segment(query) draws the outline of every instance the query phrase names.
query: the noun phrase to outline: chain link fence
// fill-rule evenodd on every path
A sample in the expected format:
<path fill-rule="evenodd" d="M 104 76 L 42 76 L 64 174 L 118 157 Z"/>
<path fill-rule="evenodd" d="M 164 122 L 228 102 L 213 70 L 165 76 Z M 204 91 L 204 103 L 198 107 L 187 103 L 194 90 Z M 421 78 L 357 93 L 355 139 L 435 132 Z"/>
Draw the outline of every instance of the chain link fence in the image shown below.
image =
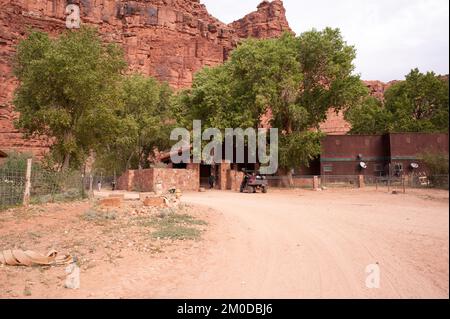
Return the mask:
<path fill-rule="evenodd" d="M 45 170 L 38 167 L 34 168 L 32 167 L 31 171 L 29 193 L 29 203 L 34 204 L 42 204 L 50 202 L 58 202 L 78 200 L 86 197 L 86 189 L 84 186 L 84 177 L 79 171 L 63 172 L 57 172 Z M 0 211 L 11 207 L 18 206 L 23 204 L 26 190 L 26 170 L 14 170 L 6 168 L 0 168 Z"/>
<path fill-rule="evenodd" d="M 57 202 L 78 200 L 84 198 L 86 195 L 86 189 L 84 185 L 84 177 L 79 171 L 59 172 L 40 170 L 33 170 L 31 176 L 30 199 L 30 203 L 37 204 L 51 202 Z"/>
<path fill-rule="evenodd" d="M 0 168 L 0 209 L 8 208 L 8 207 L 20 205 L 22 203 L 24 194 L 25 186 L 25 170 L 16 170 Z"/>
<path fill-rule="evenodd" d="M 269 187 L 288 189 L 314 189 L 314 176 L 300 175 L 294 175 L 290 177 L 288 176 L 267 176 L 268 183 Z"/>
<path fill-rule="evenodd" d="M 448 190 L 449 188 L 449 175 L 432 175 L 430 176 L 410 176 L 412 177 L 407 180 L 407 186 L 411 188 L 432 188 Z"/>
<path fill-rule="evenodd" d="M 357 175 L 322 175 L 320 179 L 320 181 L 321 187 L 334 188 L 358 188 L 359 186 L 359 176 Z"/>
<path fill-rule="evenodd" d="M 288 189 L 314 189 L 314 178 L 316 177 L 318 182 L 316 186 L 324 188 L 359 188 L 361 183 L 368 187 L 373 187 L 377 189 L 401 189 L 405 190 L 409 188 L 417 189 L 419 188 L 442 189 L 449 190 L 449 175 L 409 176 L 363 176 L 360 182 L 360 175 L 333 175 L 311 176 L 295 175 L 291 177 L 285 176 L 267 176 L 269 183 L 269 187 Z"/>

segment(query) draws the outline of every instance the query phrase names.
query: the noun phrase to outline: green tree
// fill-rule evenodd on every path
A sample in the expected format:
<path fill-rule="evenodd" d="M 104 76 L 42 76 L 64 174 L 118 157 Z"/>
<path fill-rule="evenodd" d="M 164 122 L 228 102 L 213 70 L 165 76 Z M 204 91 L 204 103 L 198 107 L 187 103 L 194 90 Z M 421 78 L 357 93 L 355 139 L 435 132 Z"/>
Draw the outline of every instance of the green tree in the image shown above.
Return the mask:
<path fill-rule="evenodd" d="M 27 163 L 27 159 L 31 158 L 34 159 L 34 157 L 32 153 L 21 153 L 14 151 L 12 152 L 8 152 L 7 154 L 8 156 L 5 161 L 0 164 L 0 168 L 7 172 L 9 171 L 13 173 L 22 173 L 26 171 Z"/>
<path fill-rule="evenodd" d="M 392 132 L 448 132 L 449 101 L 448 80 L 435 75 L 433 72 L 422 73 L 417 69 L 413 69 L 406 77 L 405 81 L 399 82 L 391 86 L 385 93 L 384 102 L 378 101 L 373 98 L 366 99 L 359 105 L 346 112 L 346 118 L 352 125 L 351 134 L 382 134 Z"/>
<path fill-rule="evenodd" d="M 109 118 L 108 114 L 114 113 L 118 105 L 117 86 L 120 79 L 120 74 L 126 66 L 122 52 L 118 46 L 110 44 L 104 45 L 94 29 L 85 27 L 80 30 L 74 31 L 68 31 L 55 39 L 50 38 L 46 33 L 34 31 L 24 40 L 19 43 L 14 63 L 14 72 L 19 81 L 19 86 L 15 92 L 14 105 L 21 115 L 15 125 L 29 135 L 45 135 L 53 138 L 52 154 L 62 169 L 67 169 L 70 165 L 80 167 L 93 145 L 97 143 L 96 138 L 104 138 L 104 133 L 102 129 L 111 124 L 104 119 Z"/>
<path fill-rule="evenodd" d="M 230 62 L 227 62 L 223 65 L 212 68 L 207 67 L 198 72 L 195 76 L 193 83 L 192 88 L 180 92 L 174 104 L 174 112 L 177 116 L 178 123 L 188 128 L 192 126 L 192 120 L 202 120 L 202 124 L 206 127 L 212 127 L 220 129 L 239 127 L 252 127 L 256 125 L 256 116 L 252 113 L 251 108 L 242 108 L 241 98 L 236 90 L 240 84 L 234 77 L 230 70 Z"/>
<path fill-rule="evenodd" d="M 422 73 L 416 68 L 406 76 L 406 80 L 395 84 L 386 91 L 385 96 L 385 105 L 386 111 L 392 114 L 392 127 L 391 131 L 398 132 L 439 132 L 448 131 L 449 99 L 448 82 L 438 77 L 432 72 Z"/>
<path fill-rule="evenodd" d="M 156 146 L 160 150 L 170 146 L 168 137 L 174 124 L 170 108 L 172 91 L 166 83 L 161 84 L 151 77 L 147 77 L 140 75 L 131 75 L 123 79 L 120 92 L 121 110 L 107 122 L 115 123 L 107 129 L 111 131 L 105 134 L 111 138 L 104 140 L 97 148 L 98 162 L 103 168 L 120 172 L 126 169 L 137 168 L 142 168 L 146 166 L 148 156 Z"/>
<path fill-rule="evenodd" d="M 331 107 L 337 110 L 349 108 L 358 103 L 367 93 L 358 76 L 353 75 L 354 68 L 353 63 L 356 54 L 354 48 L 346 44 L 338 30 L 327 28 L 322 31 L 313 30 L 296 37 L 287 33 L 278 39 L 256 40 L 247 40 L 233 52 L 229 61 L 220 67 L 204 69 L 197 74 L 192 89 L 184 92 L 179 97 L 177 108 L 185 114 L 189 114 L 190 118 L 203 120 L 208 125 L 222 129 L 228 127 L 257 127 L 263 114 L 272 114 L 271 127 L 278 128 L 281 133 L 279 149 L 281 166 L 287 170 L 302 165 L 309 165 L 309 161 L 320 154 L 322 132 L 318 131 L 320 123 L 326 119 L 326 114 Z"/>
<path fill-rule="evenodd" d="M 381 101 L 374 97 L 369 96 L 358 105 L 353 107 L 346 111 L 345 118 L 352 126 L 350 134 L 383 134 L 391 130 L 392 120 L 392 114 L 386 111 Z"/>

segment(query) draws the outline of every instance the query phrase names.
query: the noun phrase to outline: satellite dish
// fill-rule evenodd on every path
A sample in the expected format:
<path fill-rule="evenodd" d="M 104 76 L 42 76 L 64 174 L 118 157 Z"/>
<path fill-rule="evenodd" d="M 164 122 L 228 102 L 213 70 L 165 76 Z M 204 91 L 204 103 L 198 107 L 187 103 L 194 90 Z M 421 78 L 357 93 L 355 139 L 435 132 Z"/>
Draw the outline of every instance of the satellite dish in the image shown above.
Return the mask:
<path fill-rule="evenodd" d="M 419 168 L 419 164 L 417 163 L 411 163 L 411 168 L 414 169 L 418 169 Z"/>
<path fill-rule="evenodd" d="M 363 169 L 367 169 L 368 166 L 367 165 L 365 162 L 360 162 L 360 167 Z"/>

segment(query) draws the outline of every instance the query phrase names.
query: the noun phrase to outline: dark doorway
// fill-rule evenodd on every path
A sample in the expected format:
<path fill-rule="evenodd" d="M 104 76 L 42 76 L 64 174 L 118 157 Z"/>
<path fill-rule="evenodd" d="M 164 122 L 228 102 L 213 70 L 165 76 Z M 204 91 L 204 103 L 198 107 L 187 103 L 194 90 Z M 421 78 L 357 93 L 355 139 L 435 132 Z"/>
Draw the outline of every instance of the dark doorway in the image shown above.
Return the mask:
<path fill-rule="evenodd" d="M 200 187 L 209 188 L 209 178 L 212 172 L 212 166 L 210 165 L 201 164 L 200 167 Z"/>

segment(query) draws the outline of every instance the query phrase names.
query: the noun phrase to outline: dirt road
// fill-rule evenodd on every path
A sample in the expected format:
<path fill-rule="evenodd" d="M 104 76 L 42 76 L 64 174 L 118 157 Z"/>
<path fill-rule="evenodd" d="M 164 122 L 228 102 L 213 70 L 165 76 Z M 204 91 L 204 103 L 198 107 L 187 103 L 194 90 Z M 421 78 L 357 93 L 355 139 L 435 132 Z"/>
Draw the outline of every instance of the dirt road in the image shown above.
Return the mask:
<path fill-rule="evenodd" d="M 320 191 L 271 191 L 267 194 L 243 194 L 227 192 L 214 192 L 185 194 L 182 200 L 194 206 L 192 214 L 208 222 L 207 230 L 200 241 L 179 241 L 161 249 L 161 253 L 150 253 L 134 249 L 136 237 L 128 229 L 98 226 L 89 222 L 80 223 L 80 215 L 89 207 L 88 203 L 70 204 L 64 209 L 54 205 L 47 208 L 54 212 L 44 212 L 28 219 L 18 220 L 16 214 L 0 225 L 0 241 L 16 228 L 24 245 L 45 251 L 46 246 L 74 249 L 75 245 L 92 245 L 93 252 L 78 253 L 83 257 L 95 258 L 82 270 L 80 290 L 70 290 L 63 287 L 65 277 L 64 268 L 57 267 L 46 270 L 35 268 L 0 267 L 0 297 L 27 298 L 276 298 L 449 298 L 449 192 L 428 190 L 416 191 L 395 195 L 383 191 L 348 189 Z M 367 289 L 366 282 L 368 265 L 378 265 L 380 272 L 380 289 Z M 117 241 L 124 242 L 125 248 L 115 249 Z M 88 236 L 101 238 L 107 235 L 105 242 L 99 242 Z M 79 228 L 92 227 L 92 233 Z M 75 236 L 71 242 L 65 236 Z"/>
<path fill-rule="evenodd" d="M 198 276 L 189 280 L 180 281 L 174 297 L 287 298 L 422 298 L 426 297 L 449 298 L 449 236 L 448 193 L 440 198 L 413 194 L 401 195 L 356 190 L 340 191 L 331 190 L 326 192 L 301 191 L 296 193 L 248 194 L 221 193 L 193 194 L 185 198 L 188 202 L 207 205 L 223 213 L 223 225 L 227 226 L 217 235 L 216 245 L 211 245 L 197 261 L 200 265 Z M 380 289 L 370 289 L 366 288 L 366 267 L 371 264 L 378 264 L 381 272 Z"/>

